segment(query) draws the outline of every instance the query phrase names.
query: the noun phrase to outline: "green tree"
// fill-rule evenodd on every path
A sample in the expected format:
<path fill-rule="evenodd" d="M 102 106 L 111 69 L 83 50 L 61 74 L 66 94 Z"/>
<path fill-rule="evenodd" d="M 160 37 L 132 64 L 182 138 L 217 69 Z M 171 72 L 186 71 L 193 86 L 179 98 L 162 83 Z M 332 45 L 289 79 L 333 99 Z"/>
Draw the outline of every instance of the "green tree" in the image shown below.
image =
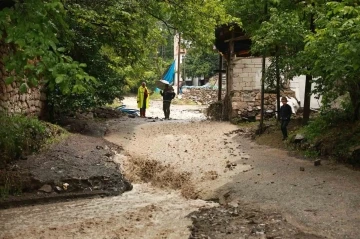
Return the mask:
<path fill-rule="evenodd" d="M 190 49 L 189 49 L 187 55 L 186 53 L 185 63 L 182 64 L 185 65 L 186 69 L 186 77 L 190 77 L 192 78 L 199 77 L 203 77 L 208 78 L 214 75 L 214 70 L 219 69 L 219 55 L 217 52 L 213 51 L 204 51 L 194 48 Z"/>
<path fill-rule="evenodd" d="M 20 1 L 15 1 L 13 7 L 1 10 L 0 15 L 0 38 L 12 46 L 10 54 L 5 59 L 5 65 L 8 71 L 17 73 L 7 79 L 6 82 L 10 83 L 16 80 L 21 82 L 20 90 L 24 92 L 29 87 L 38 85 L 41 78 L 41 84 L 47 84 L 50 89 L 54 90 L 56 85 L 59 90 L 65 94 L 74 93 L 79 93 L 92 89 L 88 87 L 90 82 L 95 82 L 95 79 L 87 74 L 84 69 L 86 65 L 76 61 L 64 53 L 65 49 L 59 45 L 59 40 L 57 36 L 58 31 L 66 32 L 69 29 L 64 20 L 65 11 L 62 4 L 57 0 L 46 2 L 39 0 L 29 0 L 24 2 Z"/>
<path fill-rule="evenodd" d="M 0 11 L 0 20 L 1 38 L 13 46 L 14 50 L 6 60 L 6 66 L 9 72 L 15 72 L 14 77 L 9 77 L 7 83 L 17 80 L 23 82 L 21 89 L 25 91 L 27 87 L 36 86 L 40 81 L 47 86 L 49 98 L 53 107 L 63 109 L 67 107 L 71 110 L 105 104 L 114 98 L 121 96 L 123 92 L 137 86 L 139 82 L 143 80 L 154 81 L 159 78 L 168 62 L 160 58 L 158 49 L 162 45 L 168 45 L 166 40 L 174 35 L 176 31 L 181 32 L 183 37 L 190 40 L 194 45 L 206 47 L 211 46 L 214 38 L 213 30 L 217 24 L 223 23 L 229 20 L 222 2 L 217 0 L 199 1 L 185 0 L 181 1 L 133 0 L 122 1 L 110 0 L 93 1 L 89 0 L 14 0 Z"/>
<path fill-rule="evenodd" d="M 348 92 L 351 100 L 351 113 L 354 120 L 358 120 L 360 111 L 360 61 L 359 57 L 360 51 L 360 8 L 355 1 L 344 1 L 342 2 L 331 2 L 327 3 L 322 13 L 316 22 L 317 26 L 317 30 L 315 34 L 308 35 L 306 39 L 306 44 L 305 53 L 307 58 L 313 62 L 311 72 L 315 77 L 314 81 L 317 83 L 316 92 L 323 95 L 325 106 L 329 104 L 338 97 Z"/>

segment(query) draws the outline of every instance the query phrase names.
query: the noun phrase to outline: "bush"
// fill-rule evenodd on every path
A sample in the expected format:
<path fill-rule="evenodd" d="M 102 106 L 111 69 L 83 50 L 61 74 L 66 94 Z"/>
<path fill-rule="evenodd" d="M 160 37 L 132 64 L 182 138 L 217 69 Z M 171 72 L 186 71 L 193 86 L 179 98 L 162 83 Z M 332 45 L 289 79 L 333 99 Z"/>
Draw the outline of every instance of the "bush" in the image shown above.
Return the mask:
<path fill-rule="evenodd" d="M 315 120 L 310 121 L 309 125 L 304 128 L 305 132 L 306 135 L 308 139 L 312 140 L 320 136 L 323 136 L 325 132 L 332 128 L 337 127 L 345 123 L 350 122 L 352 121 L 351 116 L 352 116 L 349 112 L 348 110 L 336 109 L 329 109 L 331 110 L 322 111 L 319 116 L 314 119 Z"/>
<path fill-rule="evenodd" d="M 46 138 L 48 138 L 45 124 L 35 118 L 31 118 L 19 115 L 11 116 L 0 114 L 0 124 L 4 127 L 0 127 L 0 165 L 3 165 L 15 159 L 19 159 L 19 158 L 34 152 L 38 151 L 45 142 Z"/>

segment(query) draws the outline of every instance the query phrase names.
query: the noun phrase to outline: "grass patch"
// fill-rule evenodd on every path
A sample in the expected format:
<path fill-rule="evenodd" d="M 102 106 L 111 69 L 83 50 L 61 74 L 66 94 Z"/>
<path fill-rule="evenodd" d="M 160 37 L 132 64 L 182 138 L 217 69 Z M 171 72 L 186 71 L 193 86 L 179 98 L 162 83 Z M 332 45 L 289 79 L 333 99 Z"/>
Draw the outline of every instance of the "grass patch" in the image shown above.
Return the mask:
<path fill-rule="evenodd" d="M 0 170 L 0 199 L 4 199 L 10 195 L 18 195 L 22 193 L 22 182 L 21 182 L 19 173 L 11 171 L 12 172 L 8 172 L 4 170 Z"/>
<path fill-rule="evenodd" d="M 54 138 L 65 133 L 66 131 L 59 127 L 39 120 L 35 118 L 18 115 L 8 116 L 4 114 L 0 114 L 0 124 L 7 127 L 0 127 L 0 166 L 3 166 L 7 163 L 38 151 L 47 144 L 51 144 L 55 140 Z"/>

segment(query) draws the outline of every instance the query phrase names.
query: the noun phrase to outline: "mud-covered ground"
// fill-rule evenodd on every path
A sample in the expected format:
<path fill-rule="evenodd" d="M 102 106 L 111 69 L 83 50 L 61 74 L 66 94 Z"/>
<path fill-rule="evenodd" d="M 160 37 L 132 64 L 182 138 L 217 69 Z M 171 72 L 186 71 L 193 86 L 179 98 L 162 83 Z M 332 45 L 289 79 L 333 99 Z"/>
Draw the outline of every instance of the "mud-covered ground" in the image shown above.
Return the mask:
<path fill-rule="evenodd" d="M 37 204 L 45 202 L 98 195 L 118 195 L 126 191 L 131 190 L 132 186 L 122 175 L 117 164 L 112 159 L 116 153 L 121 152 L 121 147 L 110 143 L 101 138 L 88 136 L 77 134 L 72 134 L 62 141 L 53 145 L 39 154 L 30 156 L 25 159 L 16 161 L 7 166 L 7 171 L 5 177 L 11 178 L 12 182 L 19 191 L 10 195 L 6 195 L 0 199 L 0 208 L 6 208 L 18 206 Z"/>
<path fill-rule="evenodd" d="M 291 224 L 278 212 L 271 210 L 261 210 L 258 208 L 244 204 L 232 203 L 232 205 L 218 207 L 207 209 L 202 209 L 189 215 L 193 222 L 189 239 L 208 239 L 206 238 L 220 239 L 224 238 L 231 239 L 247 238 L 248 239 L 260 239 L 264 238 L 271 239 L 289 238 L 294 239 L 320 239 L 325 237 L 317 236 L 306 232 Z"/>
<path fill-rule="evenodd" d="M 206 120 L 201 106 L 172 105 L 171 121 L 163 121 L 161 102 L 152 102 L 151 107 L 147 113 L 148 119 L 123 117 L 108 120 L 94 125 L 86 130 L 87 134 L 95 137 L 77 135 L 70 137 L 62 143 L 38 156 L 38 161 L 27 161 L 29 172 L 35 172 L 46 182 L 55 182 L 56 177 L 63 169 L 74 178 L 79 174 L 82 179 L 87 170 L 111 176 L 107 179 L 112 181 L 112 175 L 123 175 L 127 179 L 106 187 L 103 182 L 101 190 L 113 189 L 114 185 L 124 189 L 127 180 L 133 185 L 133 189 L 118 196 L 106 197 L 97 197 L 0 210 L 0 238 L 125 238 L 129 239 L 186 238 L 287 238 L 292 239 L 345 238 L 356 239 L 360 233 L 358 209 L 360 205 L 360 174 L 330 162 L 322 162 L 321 166 L 316 166 L 310 161 L 292 157 L 285 151 L 256 144 L 248 139 L 249 132 L 226 122 L 211 122 Z M 127 98 L 124 103 L 130 108 L 137 106 L 134 98 Z M 40 195 L 61 194 L 55 191 L 49 193 L 39 192 Z M 93 189 L 97 185 L 93 184 L 89 188 Z M 57 174 L 48 174 L 53 170 Z"/>

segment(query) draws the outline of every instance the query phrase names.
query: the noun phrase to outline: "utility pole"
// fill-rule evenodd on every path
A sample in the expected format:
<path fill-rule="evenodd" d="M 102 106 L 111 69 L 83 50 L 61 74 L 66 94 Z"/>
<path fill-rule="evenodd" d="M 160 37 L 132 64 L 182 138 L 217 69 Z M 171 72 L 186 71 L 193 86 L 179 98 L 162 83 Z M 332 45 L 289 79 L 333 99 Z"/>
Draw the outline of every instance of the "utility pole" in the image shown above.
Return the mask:
<path fill-rule="evenodd" d="M 276 46 L 276 89 L 277 101 L 276 106 L 278 113 L 277 111 L 277 116 L 278 114 L 277 120 L 280 121 L 279 111 L 280 109 L 280 77 L 279 60 L 279 48 L 280 47 Z"/>
<path fill-rule="evenodd" d="M 182 59 L 183 69 L 183 78 L 182 76 L 184 82 L 186 79 L 186 55 L 183 55 Z"/>
<path fill-rule="evenodd" d="M 180 61 L 181 45 L 181 33 L 178 33 L 178 60 L 177 75 L 177 94 L 181 93 L 180 92 Z"/>
<path fill-rule="evenodd" d="M 218 101 L 221 101 L 222 95 L 222 72 L 223 58 L 221 54 L 219 52 L 219 71 L 218 75 L 219 73 L 218 84 Z"/>
<path fill-rule="evenodd" d="M 261 86 L 261 110 L 260 123 L 260 127 L 259 134 L 262 134 L 263 132 L 263 128 L 264 128 L 263 124 L 264 118 L 264 92 L 265 78 L 266 58 L 265 53 L 263 53 L 262 60 L 262 69 Z"/>

